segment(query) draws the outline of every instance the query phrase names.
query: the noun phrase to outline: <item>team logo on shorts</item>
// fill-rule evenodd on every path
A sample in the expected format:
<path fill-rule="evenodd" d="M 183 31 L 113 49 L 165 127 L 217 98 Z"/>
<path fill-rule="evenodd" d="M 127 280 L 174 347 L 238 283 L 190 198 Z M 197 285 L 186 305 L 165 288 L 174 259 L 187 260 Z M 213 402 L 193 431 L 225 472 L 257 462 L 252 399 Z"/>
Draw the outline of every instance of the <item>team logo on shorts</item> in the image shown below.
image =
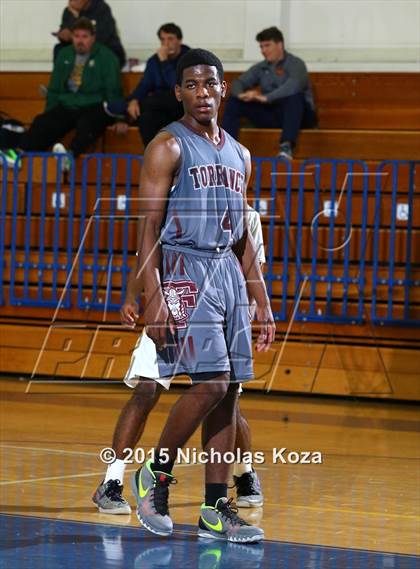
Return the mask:
<path fill-rule="evenodd" d="M 182 329 L 187 327 L 188 316 L 187 308 L 194 308 L 196 305 L 196 297 L 198 290 L 195 284 L 191 281 L 163 281 L 163 292 L 169 309 L 176 323 L 177 329 Z"/>

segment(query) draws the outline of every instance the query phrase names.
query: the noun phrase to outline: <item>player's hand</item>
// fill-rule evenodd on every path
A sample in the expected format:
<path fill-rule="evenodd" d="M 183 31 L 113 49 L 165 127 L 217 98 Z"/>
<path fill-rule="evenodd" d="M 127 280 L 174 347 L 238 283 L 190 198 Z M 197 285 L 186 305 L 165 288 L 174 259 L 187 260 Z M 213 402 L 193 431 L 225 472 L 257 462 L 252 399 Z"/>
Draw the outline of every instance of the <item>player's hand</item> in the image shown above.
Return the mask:
<path fill-rule="evenodd" d="M 137 302 L 133 300 L 129 300 L 124 303 L 120 310 L 121 325 L 134 328 L 137 320 L 139 316 L 139 307 Z"/>
<path fill-rule="evenodd" d="M 248 102 L 254 101 L 256 96 L 258 96 L 260 93 L 258 91 L 254 90 L 248 90 L 238 95 L 238 98 L 243 101 Z"/>
<path fill-rule="evenodd" d="M 267 103 L 267 96 L 264 95 L 260 93 L 256 93 L 253 98 L 253 101 L 263 103 Z"/>
<path fill-rule="evenodd" d="M 156 295 L 151 301 L 147 302 L 144 312 L 144 320 L 147 334 L 152 340 L 155 343 L 157 351 L 163 350 L 168 344 L 168 328 L 171 335 L 174 335 L 176 329 L 174 320 L 162 295 Z"/>
<path fill-rule="evenodd" d="M 127 110 L 128 115 L 134 120 L 138 120 L 137 119 L 140 115 L 140 108 L 139 103 L 137 99 L 132 99 L 129 104 Z"/>
<path fill-rule="evenodd" d="M 162 45 L 157 51 L 157 54 L 160 61 L 165 61 L 168 59 L 169 53 L 168 47 L 166 45 Z"/>
<path fill-rule="evenodd" d="M 70 42 L 72 38 L 72 34 L 70 30 L 66 28 L 61 30 L 57 33 L 57 37 L 60 41 L 65 42 Z"/>
<path fill-rule="evenodd" d="M 256 311 L 256 319 L 260 326 L 260 332 L 256 342 L 256 351 L 260 352 L 262 351 L 267 352 L 275 338 L 275 324 L 271 308 L 269 304 L 264 304 L 262 307 L 257 304 Z"/>

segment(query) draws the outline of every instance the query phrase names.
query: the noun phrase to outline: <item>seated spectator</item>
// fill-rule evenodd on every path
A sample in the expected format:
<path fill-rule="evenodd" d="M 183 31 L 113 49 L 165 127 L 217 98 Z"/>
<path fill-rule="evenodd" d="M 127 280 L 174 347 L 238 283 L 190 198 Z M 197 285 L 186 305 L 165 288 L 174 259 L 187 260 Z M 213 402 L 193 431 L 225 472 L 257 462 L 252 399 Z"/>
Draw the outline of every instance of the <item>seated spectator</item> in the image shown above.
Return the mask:
<path fill-rule="evenodd" d="M 176 81 L 176 66 L 180 57 L 189 50 L 188 46 L 182 44 L 182 30 L 175 24 L 169 23 L 161 26 L 157 32 L 161 45 L 156 54 L 148 59 L 143 77 L 135 89 L 125 101 L 108 105 L 106 110 L 117 116 L 128 115 L 138 126 L 145 147 L 160 130 L 169 123 L 183 117 L 183 105 L 177 101 L 174 92 Z"/>
<path fill-rule="evenodd" d="M 282 128 L 279 156 L 292 160 L 292 150 L 295 145 L 300 128 L 312 128 L 316 126 L 316 117 L 314 101 L 304 61 L 288 52 L 284 48 L 284 41 L 282 32 L 277 27 L 271 27 L 257 34 L 256 39 L 259 43 L 261 52 L 265 60 L 253 66 L 233 82 L 230 97 L 225 107 L 222 124 L 223 128 L 234 137 L 238 139 L 241 117 L 246 117 L 258 128 Z"/>
<path fill-rule="evenodd" d="M 118 33 L 116 23 L 113 17 L 111 9 L 107 3 L 103 0 L 69 0 L 68 5 L 63 11 L 61 25 L 57 37 L 61 42 L 54 47 L 54 62 L 62 48 L 71 44 L 72 40 L 72 36 L 71 31 L 76 20 L 82 17 L 90 19 L 96 29 L 96 40 L 106 46 L 114 52 L 118 59 L 121 67 L 125 66 L 126 60 L 126 55 Z"/>
<path fill-rule="evenodd" d="M 25 132 L 25 128 L 22 122 L 19 121 L 0 111 L 0 167 L 3 167 L 4 162 L 12 167 L 18 159 L 17 154 L 14 149 L 19 146 Z"/>
<path fill-rule="evenodd" d="M 113 120 L 104 110 L 104 100 L 111 101 L 120 99 L 122 95 L 121 77 L 118 61 L 113 52 L 96 41 L 94 26 L 88 18 L 80 18 L 73 26 L 71 45 L 61 50 L 54 65 L 48 88 L 46 111 L 35 118 L 28 131 L 23 135 L 20 146 L 23 151 L 45 151 L 72 129 L 77 129 L 70 145 L 70 152 L 76 157 L 87 149 Z M 55 152 L 66 152 L 61 144 L 54 147 Z"/>

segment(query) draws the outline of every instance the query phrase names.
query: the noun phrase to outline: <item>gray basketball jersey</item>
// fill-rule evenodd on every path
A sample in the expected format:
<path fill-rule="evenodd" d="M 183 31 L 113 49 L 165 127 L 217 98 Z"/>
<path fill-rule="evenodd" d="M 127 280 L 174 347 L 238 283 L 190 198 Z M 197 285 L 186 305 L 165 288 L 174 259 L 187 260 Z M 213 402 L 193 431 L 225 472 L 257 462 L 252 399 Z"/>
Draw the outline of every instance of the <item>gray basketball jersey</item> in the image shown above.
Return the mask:
<path fill-rule="evenodd" d="M 245 164 L 242 150 L 238 142 L 222 129 L 220 142 L 217 146 L 204 136 L 182 122 L 176 121 L 163 128 L 175 137 L 181 149 L 181 164 L 174 184 L 170 191 L 166 216 L 161 231 L 160 239 L 162 244 L 175 245 L 205 250 L 213 250 L 217 248 L 232 246 L 242 237 L 244 229 L 243 223 L 245 171 Z"/>

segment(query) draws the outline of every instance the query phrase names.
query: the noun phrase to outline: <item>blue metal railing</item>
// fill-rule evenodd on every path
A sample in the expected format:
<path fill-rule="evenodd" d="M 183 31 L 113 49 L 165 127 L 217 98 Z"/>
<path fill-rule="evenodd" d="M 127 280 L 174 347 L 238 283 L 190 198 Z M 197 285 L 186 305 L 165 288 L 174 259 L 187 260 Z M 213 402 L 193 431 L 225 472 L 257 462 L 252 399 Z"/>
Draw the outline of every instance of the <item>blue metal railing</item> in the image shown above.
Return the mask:
<path fill-rule="evenodd" d="M 419 203 L 414 200 L 415 188 L 415 174 L 419 174 L 420 162 L 408 161 L 384 161 L 378 166 L 375 190 L 374 249 L 376 254 L 373 261 L 373 280 L 371 318 L 373 322 L 382 323 L 394 322 L 404 324 L 408 323 L 419 324 L 419 319 L 415 314 L 420 310 L 415 301 L 411 303 L 410 294 L 420 286 L 420 279 L 412 276 L 412 272 L 419 269 L 420 235 L 418 225 L 417 232 L 413 222 L 415 209 L 419 207 Z M 382 192 L 383 174 L 387 174 L 392 181 L 391 196 Z M 387 251 L 381 251 L 381 229 L 389 232 L 389 245 Z M 381 289 L 386 291 L 386 306 L 379 306 L 378 293 Z M 391 211 L 389 217 L 384 217 L 383 212 L 385 208 L 384 199 L 390 199 Z M 400 180 L 404 172 L 407 179 L 407 187 L 402 194 Z M 402 269 L 404 274 L 402 278 L 395 275 L 397 268 Z M 398 302 L 398 295 L 403 296 L 403 302 Z M 392 171 L 386 173 L 387 168 Z M 417 260 L 413 257 L 417 254 Z"/>
<path fill-rule="evenodd" d="M 296 198 L 298 202 L 298 217 L 296 229 L 297 238 L 295 298 L 301 297 L 303 302 L 296 315 L 297 320 L 323 321 L 360 322 L 363 318 L 363 295 L 359 294 L 365 278 L 365 251 L 367 228 L 366 223 L 368 212 L 368 168 L 364 162 L 356 160 L 307 160 L 302 165 L 299 188 Z M 313 174 L 313 211 L 305 212 L 305 201 L 310 194 L 304 189 L 308 182 L 308 172 Z M 361 192 L 361 211 L 354 212 L 353 203 L 354 181 L 361 174 L 361 181 L 358 185 Z M 356 231 L 360 247 L 356 247 L 351 234 Z M 305 257 L 305 248 L 310 247 L 310 258 Z"/>
<path fill-rule="evenodd" d="M 274 302 L 276 320 L 287 320 L 292 312 L 298 321 L 359 323 L 367 319 L 382 323 L 418 324 L 420 308 L 412 297 L 419 284 L 420 265 L 415 240 L 419 231 L 419 215 L 415 216 L 415 183 L 419 176 L 420 162 L 384 161 L 373 170 L 361 160 L 307 160 L 297 167 L 282 159 L 254 158 L 254 179 L 248 193 L 250 201 L 261 214 L 265 230 L 267 259 L 265 274 L 268 292 Z M 3 173 L 0 218 L 0 302 L 4 297 L 3 283 L 10 283 L 9 303 L 13 305 L 63 307 L 76 306 L 85 310 L 118 310 L 125 295 L 127 277 L 136 247 L 136 221 L 139 211 L 136 192 L 142 157 L 137 155 L 89 155 L 63 175 L 61 169 L 63 157 L 47 153 L 37 154 L 23 155 L 22 168 L 2 166 Z M 6 255 L 10 250 L 10 265 L 5 267 Z M 401 219 L 401 206 L 406 213 L 406 219 Z M 8 219 L 11 236 L 5 230 Z"/>
<path fill-rule="evenodd" d="M 7 190 L 9 171 L 7 161 L 4 155 L 0 155 L 0 166 L 2 174 L 1 187 L 0 212 L 0 304 L 4 303 L 4 275 L 6 272 L 5 247 L 6 218 L 7 202 Z"/>
<path fill-rule="evenodd" d="M 58 279 L 58 273 L 70 274 L 73 261 L 73 229 L 75 182 L 75 167 L 72 163 L 65 192 L 62 185 L 61 166 L 63 158 L 47 153 L 39 154 L 29 153 L 24 156 L 22 170 L 15 164 L 12 189 L 12 206 L 11 213 L 12 229 L 10 239 L 10 287 L 9 300 L 11 305 L 57 307 L 58 302 L 63 307 L 71 307 L 70 285 L 63 291 Z M 20 271 L 23 276 L 17 281 L 16 275 Z M 64 222 L 66 226 L 66 231 L 60 230 Z M 46 273 L 51 273 L 51 278 L 45 279 Z M 50 176 L 54 185 L 47 184 Z M 54 176 L 51 176 L 53 164 Z M 44 279 L 48 281 L 47 287 Z"/>
<path fill-rule="evenodd" d="M 141 167 L 142 157 L 137 155 L 110 155 L 94 154 L 86 157 L 83 163 L 82 185 L 82 205 L 80 217 L 80 242 L 84 244 L 81 249 L 78 265 L 78 306 L 85 309 L 104 310 L 119 310 L 125 296 L 127 276 L 130 270 L 131 261 L 129 251 L 135 249 L 135 243 L 129 243 L 129 231 L 130 219 L 135 220 L 133 204 L 137 203 L 134 193 L 138 186 L 138 179 L 133 172 L 133 166 Z M 115 266 L 113 262 L 116 251 L 114 244 L 116 225 L 122 226 L 122 242 L 117 250 L 123 261 Z M 87 208 L 87 200 L 90 191 L 89 186 L 95 187 L 95 198 L 91 208 Z M 100 239 L 101 225 L 107 227 L 106 249 L 102 249 L 105 243 Z M 91 272 L 92 278 L 88 291 L 85 283 L 85 275 L 87 271 Z M 115 286 L 113 277 L 122 275 L 122 282 Z M 107 183 L 107 194 L 104 195 L 102 184 L 105 175 Z M 93 170 L 93 176 L 89 175 L 89 170 Z M 105 164 L 108 172 L 103 172 Z M 117 295 L 111 291 L 121 291 Z M 85 261 L 88 255 L 89 261 Z"/>

